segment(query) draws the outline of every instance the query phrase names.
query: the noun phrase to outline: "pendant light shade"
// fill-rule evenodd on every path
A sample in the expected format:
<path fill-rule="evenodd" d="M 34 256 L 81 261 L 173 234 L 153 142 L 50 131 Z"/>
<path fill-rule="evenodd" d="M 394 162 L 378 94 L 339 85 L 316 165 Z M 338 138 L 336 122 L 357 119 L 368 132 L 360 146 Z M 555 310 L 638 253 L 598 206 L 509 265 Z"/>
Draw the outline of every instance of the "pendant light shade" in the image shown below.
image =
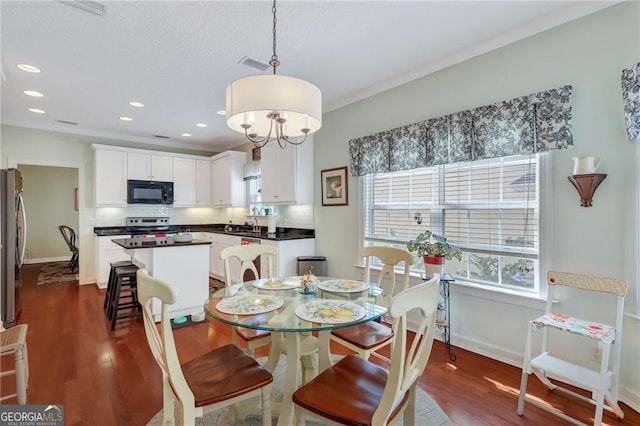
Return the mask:
<path fill-rule="evenodd" d="M 304 142 L 308 136 L 321 128 L 321 92 L 315 85 L 300 79 L 276 74 L 276 69 L 280 64 L 276 51 L 276 0 L 274 0 L 272 8 L 273 18 L 273 53 L 269 63 L 273 69 L 273 75 L 262 75 L 242 78 L 231 83 L 226 90 L 226 102 L 227 124 L 231 129 L 245 134 L 246 138 L 257 147 L 265 146 L 270 140 L 276 141 L 283 150 L 287 144 L 298 145 Z"/>
<path fill-rule="evenodd" d="M 321 92 L 316 86 L 306 81 L 292 77 L 273 74 L 247 77 L 235 81 L 227 86 L 226 95 L 227 124 L 233 130 L 243 133 L 255 134 L 259 137 L 263 137 L 271 133 L 275 112 L 281 118 L 287 120 L 282 123 L 285 136 L 292 137 L 304 136 L 315 132 L 321 128 Z"/>

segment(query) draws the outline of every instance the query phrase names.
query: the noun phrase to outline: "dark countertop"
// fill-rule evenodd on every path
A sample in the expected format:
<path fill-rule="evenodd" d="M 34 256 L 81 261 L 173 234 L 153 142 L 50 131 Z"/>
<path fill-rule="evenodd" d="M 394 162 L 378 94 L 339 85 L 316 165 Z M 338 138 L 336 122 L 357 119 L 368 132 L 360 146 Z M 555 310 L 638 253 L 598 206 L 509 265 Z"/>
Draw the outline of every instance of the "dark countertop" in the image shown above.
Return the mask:
<path fill-rule="evenodd" d="M 274 234 L 266 232 L 267 228 L 262 226 L 260 232 L 253 232 L 251 226 L 232 225 L 232 230 L 225 232 L 225 224 L 200 224 L 198 225 L 176 225 L 180 228 L 180 232 L 205 232 L 261 239 L 278 241 L 302 239 L 315 238 L 315 230 L 311 229 L 297 228 L 289 228 L 277 227 Z M 94 227 L 94 233 L 98 236 L 129 235 L 124 226 L 114 226 L 112 227 Z"/>
<path fill-rule="evenodd" d="M 152 238 L 129 238 L 113 239 L 112 241 L 125 249 L 148 248 L 173 247 L 178 247 L 200 245 L 210 245 L 212 242 L 201 240 L 193 240 L 189 242 L 176 242 L 170 237 L 162 237 L 156 238 L 150 237 Z"/>

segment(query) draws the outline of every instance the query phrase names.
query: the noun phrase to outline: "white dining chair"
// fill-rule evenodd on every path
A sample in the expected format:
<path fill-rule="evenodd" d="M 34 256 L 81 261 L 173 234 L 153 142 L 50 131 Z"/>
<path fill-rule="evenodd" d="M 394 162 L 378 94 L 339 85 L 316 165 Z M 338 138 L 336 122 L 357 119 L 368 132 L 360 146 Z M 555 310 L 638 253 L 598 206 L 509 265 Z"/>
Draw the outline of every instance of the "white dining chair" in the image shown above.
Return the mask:
<path fill-rule="evenodd" d="M 384 265 L 378 274 L 377 285 L 382 288 L 382 292 L 376 299 L 376 304 L 386 307 L 395 293 L 407 289 L 410 277 L 409 270 L 414 259 L 409 252 L 398 248 L 374 246 L 362 248 L 361 254 L 365 259 L 365 266 L 364 281 L 369 283 L 371 279 L 371 267 L 374 258 L 378 258 Z M 376 351 L 390 344 L 393 336 L 392 329 L 387 325 L 373 321 L 356 326 L 343 328 L 332 331 L 331 340 L 354 351 L 365 360 L 371 355 L 389 361 Z M 397 289 L 395 267 L 404 262 L 404 268 L 401 280 Z"/>
<path fill-rule="evenodd" d="M 225 297 L 231 296 L 230 289 L 233 284 L 231 274 L 231 259 L 236 258 L 240 263 L 240 277 L 243 277 L 246 271 L 252 271 L 254 279 L 265 278 L 273 278 L 273 272 L 272 265 L 274 260 L 277 255 L 277 248 L 273 246 L 258 244 L 251 244 L 249 245 L 239 245 L 227 247 L 221 251 L 220 256 L 224 263 L 225 279 Z M 234 327 L 232 334 L 232 340 L 235 345 L 240 347 L 240 339 L 245 342 L 246 348 L 246 352 L 252 357 L 256 348 L 270 344 L 271 340 L 271 333 L 268 331 L 238 327 Z M 254 262 L 261 262 L 261 256 L 266 256 L 267 271 L 261 270 L 259 274 Z"/>
<path fill-rule="evenodd" d="M 238 402 L 256 397 L 260 398 L 262 409 L 262 426 L 271 425 L 271 392 L 273 377 L 252 358 L 231 343 L 201 355 L 183 364 L 179 362 L 167 306 L 176 303 L 177 295 L 175 288 L 170 284 L 148 274 L 146 270 L 140 269 L 137 273 L 138 296 L 143 308 L 143 315 L 145 332 L 149 346 L 157 363 L 162 370 L 163 384 L 163 424 L 174 424 L 174 400 L 178 401 L 182 409 L 181 424 L 192 425 L 207 412 L 234 405 Z M 159 329 L 155 324 L 151 308 L 153 298 L 161 301 L 160 311 L 161 319 Z"/>
<path fill-rule="evenodd" d="M 359 425 L 374 425 L 378 426 L 390 424 L 400 413 L 404 414 L 404 426 L 415 426 L 415 397 L 417 382 L 424 372 L 432 349 L 435 330 L 436 311 L 439 300 L 439 275 L 435 274 L 430 280 L 402 291 L 392 298 L 388 308 L 388 313 L 392 319 L 393 335 L 391 350 L 390 367 L 389 371 L 356 355 L 348 355 L 321 373 L 315 378 L 297 390 L 293 395 L 297 425 L 301 426 L 305 424 L 305 417 L 309 415 L 327 420 L 332 424 Z M 409 337 L 408 318 L 409 312 L 417 325 L 411 329 L 416 333 L 409 347 Z"/>

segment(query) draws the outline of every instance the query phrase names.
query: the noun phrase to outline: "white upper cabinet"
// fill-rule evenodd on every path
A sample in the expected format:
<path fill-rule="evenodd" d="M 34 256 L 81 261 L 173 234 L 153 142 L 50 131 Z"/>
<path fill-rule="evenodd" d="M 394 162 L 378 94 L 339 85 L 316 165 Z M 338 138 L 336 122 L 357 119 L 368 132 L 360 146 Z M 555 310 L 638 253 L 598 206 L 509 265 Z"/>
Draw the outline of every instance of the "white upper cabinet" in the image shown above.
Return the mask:
<path fill-rule="evenodd" d="M 173 158 L 170 156 L 145 154 L 141 153 L 128 153 L 128 158 L 127 171 L 128 179 L 135 180 L 149 180 L 165 182 L 169 182 L 173 181 Z"/>
<path fill-rule="evenodd" d="M 123 151 L 96 149 L 95 148 L 94 162 L 95 166 L 94 173 L 94 193 L 96 206 L 127 206 L 127 153 Z"/>
<path fill-rule="evenodd" d="M 173 157 L 174 187 L 174 206 L 178 207 L 183 206 L 196 206 L 196 160 L 192 159 Z"/>
<path fill-rule="evenodd" d="M 212 179 L 211 170 L 211 161 L 207 160 L 196 160 L 196 206 L 210 206 L 211 204 Z"/>
<path fill-rule="evenodd" d="M 246 186 L 243 180 L 243 167 L 246 161 L 246 153 L 237 151 L 227 151 L 212 157 L 212 204 L 216 207 L 242 207 L 246 205 Z"/>
<path fill-rule="evenodd" d="M 313 144 L 312 137 L 308 137 L 304 143 L 296 146 L 289 144 L 282 150 L 277 142 L 271 141 L 265 146 L 261 148 L 261 191 L 263 204 L 313 204 Z"/>

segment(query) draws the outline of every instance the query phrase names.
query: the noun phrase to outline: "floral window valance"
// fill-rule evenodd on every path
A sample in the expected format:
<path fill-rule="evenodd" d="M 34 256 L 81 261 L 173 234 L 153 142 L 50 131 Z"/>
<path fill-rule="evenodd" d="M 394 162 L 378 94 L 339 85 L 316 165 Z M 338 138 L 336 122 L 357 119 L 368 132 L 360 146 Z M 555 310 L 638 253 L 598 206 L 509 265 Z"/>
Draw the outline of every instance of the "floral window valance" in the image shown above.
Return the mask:
<path fill-rule="evenodd" d="M 440 164 L 483 159 L 569 148 L 573 146 L 573 138 L 571 130 L 571 85 L 558 88 L 441 117 L 429 119 L 372 135 L 350 140 L 349 145 L 351 172 L 353 176 L 412 169 Z"/>
<path fill-rule="evenodd" d="M 629 139 L 636 139 L 640 140 L 640 62 L 631 67 L 622 71 L 622 88 L 627 132 Z"/>

